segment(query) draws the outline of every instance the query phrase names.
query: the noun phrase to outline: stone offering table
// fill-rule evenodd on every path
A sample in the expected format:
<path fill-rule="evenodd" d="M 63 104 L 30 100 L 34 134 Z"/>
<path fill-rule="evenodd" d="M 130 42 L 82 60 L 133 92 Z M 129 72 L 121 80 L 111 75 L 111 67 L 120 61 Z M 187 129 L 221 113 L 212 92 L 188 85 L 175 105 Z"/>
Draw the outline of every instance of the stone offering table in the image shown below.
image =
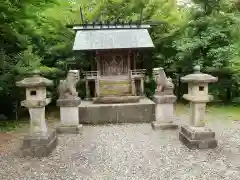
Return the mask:
<path fill-rule="evenodd" d="M 22 101 L 21 105 L 29 109 L 30 119 L 30 128 L 29 135 L 25 136 L 23 142 L 21 149 L 22 151 L 22 155 L 25 156 L 43 157 L 49 155 L 55 148 L 57 144 L 57 138 L 56 131 L 48 132 L 45 120 L 45 107 L 51 102 L 51 98 L 46 98 L 46 86 L 50 86 L 54 84 L 49 80 L 40 76 L 36 70 L 32 76 L 24 79 L 15 84 L 19 87 L 26 87 L 26 100 Z"/>
<path fill-rule="evenodd" d="M 212 83 L 217 81 L 217 78 L 212 76 L 208 74 L 200 73 L 200 66 L 194 66 L 194 73 L 181 78 L 181 82 L 188 83 L 188 93 L 183 96 L 186 100 L 190 101 L 190 124 L 187 126 L 182 126 L 179 133 L 179 138 L 181 142 L 191 149 L 202 149 L 213 148 L 217 147 L 217 140 L 215 140 L 215 132 L 211 132 L 213 131 L 205 126 L 204 120 L 206 105 L 212 98 L 208 93 L 208 83 Z"/>

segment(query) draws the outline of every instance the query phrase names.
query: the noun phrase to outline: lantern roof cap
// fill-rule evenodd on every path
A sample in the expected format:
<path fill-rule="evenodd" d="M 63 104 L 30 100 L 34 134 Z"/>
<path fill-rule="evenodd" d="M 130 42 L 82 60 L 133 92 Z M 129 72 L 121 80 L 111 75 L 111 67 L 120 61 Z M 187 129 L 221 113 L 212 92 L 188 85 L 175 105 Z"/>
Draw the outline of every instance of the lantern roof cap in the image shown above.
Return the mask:
<path fill-rule="evenodd" d="M 16 86 L 21 87 L 29 88 L 32 87 L 42 87 L 51 86 L 53 85 L 53 81 L 50 80 L 41 76 L 40 75 L 40 71 L 36 70 L 35 70 L 28 74 L 32 75 L 29 77 L 27 77 L 20 81 L 16 82 Z"/>
<path fill-rule="evenodd" d="M 218 78 L 213 76 L 209 74 L 202 73 L 201 71 L 201 67 L 199 65 L 195 65 L 193 69 L 194 69 L 194 73 L 187 75 L 183 77 L 181 77 L 181 81 L 185 83 L 212 83 L 217 81 L 218 79 Z"/>

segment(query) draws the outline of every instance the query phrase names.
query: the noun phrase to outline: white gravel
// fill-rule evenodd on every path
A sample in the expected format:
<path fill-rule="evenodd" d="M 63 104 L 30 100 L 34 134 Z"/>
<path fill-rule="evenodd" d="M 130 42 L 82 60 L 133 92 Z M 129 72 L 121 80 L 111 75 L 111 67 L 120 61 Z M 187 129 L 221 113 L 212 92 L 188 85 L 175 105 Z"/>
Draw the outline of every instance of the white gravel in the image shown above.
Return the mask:
<path fill-rule="evenodd" d="M 4 155 L 0 155 L 0 180 L 98 180 L 240 180 L 240 124 L 227 121 L 213 121 L 209 124 L 216 133 L 219 144 L 216 149 L 204 150 L 190 150 L 183 146 L 178 139 L 178 131 L 152 131 L 150 124 L 105 125 L 107 126 L 84 126 L 83 135 L 63 135 L 59 136 L 59 143 L 55 151 L 49 157 L 40 159 L 32 158 L 20 158 L 15 154 L 13 150 Z M 182 121 L 179 120 L 180 125 Z"/>

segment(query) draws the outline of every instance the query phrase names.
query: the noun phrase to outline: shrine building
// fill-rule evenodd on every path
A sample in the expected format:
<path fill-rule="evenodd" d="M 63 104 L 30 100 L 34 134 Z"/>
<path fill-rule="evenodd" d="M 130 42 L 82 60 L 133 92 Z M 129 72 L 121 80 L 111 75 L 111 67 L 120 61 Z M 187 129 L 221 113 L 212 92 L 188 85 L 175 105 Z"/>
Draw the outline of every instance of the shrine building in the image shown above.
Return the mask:
<path fill-rule="evenodd" d="M 155 47 L 148 31 L 152 26 L 148 24 L 134 23 L 130 22 L 126 23 L 121 23 L 87 23 L 79 25 L 73 25 L 73 29 L 75 32 L 75 39 L 73 45 L 73 51 L 76 53 L 87 53 L 89 58 L 90 63 L 89 71 L 84 71 L 84 79 L 86 87 L 86 98 L 79 107 L 80 115 L 80 123 L 109 122 L 142 122 L 140 121 L 151 122 L 154 118 L 155 107 L 152 101 L 145 97 L 144 92 L 145 71 L 141 58 L 141 52 L 149 51 Z M 142 112 L 134 118 L 131 114 L 135 111 L 141 109 L 147 113 Z M 113 108 L 116 104 L 117 108 L 113 109 Z M 119 113 L 124 114 L 120 117 Z"/>

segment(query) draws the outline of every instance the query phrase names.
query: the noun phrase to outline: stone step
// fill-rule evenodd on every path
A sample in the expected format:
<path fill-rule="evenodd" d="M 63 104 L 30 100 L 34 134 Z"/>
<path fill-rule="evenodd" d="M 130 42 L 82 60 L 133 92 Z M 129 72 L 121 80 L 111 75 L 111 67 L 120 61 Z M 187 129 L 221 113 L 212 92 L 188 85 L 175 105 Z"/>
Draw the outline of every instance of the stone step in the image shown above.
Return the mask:
<path fill-rule="evenodd" d="M 102 84 L 130 84 L 131 82 L 127 80 L 99 80 L 99 83 Z"/>
<path fill-rule="evenodd" d="M 130 94 L 131 90 L 131 84 L 129 80 L 121 80 L 117 79 L 119 80 L 100 80 L 99 83 L 100 92 L 100 96 L 113 95 L 123 95 Z"/>
<path fill-rule="evenodd" d="M 112 90 L 100 89 L 100 96 L 115 95 L 125 95 L 130 94 L 130 89 L 121 90 L 117 89 L 119 90 Z"/>
<path fill-rule="evenodd" d="M 117 86 L 115 87 L 121 86 L 119 87 L 124 86 L 129 86 L 132 84 L 122 83 L 114 83 L 116 84 L 112 83 L 99 83 L 99 87 L 110 86 Z"/>
<path fill-rule="evenodd" d="M 102 76 L 101 75 L 100 80 L 108 81 L 109 80 L 115 80 L 113 81 L 120 80 L 129 80 L 129 76 L 120 75 L 118 76 Z"/>
<path fill-rule="evenodd" d="M 136 103 L 140 101 L 140 97 L 139 96 L 135 96 L 127 95 L 129 96 L 125 95 L 127 96 L 108 96 L 95 98 L 93 102 L 95 103 L 93 104 L 106 104 L 121 103 Z"/>

